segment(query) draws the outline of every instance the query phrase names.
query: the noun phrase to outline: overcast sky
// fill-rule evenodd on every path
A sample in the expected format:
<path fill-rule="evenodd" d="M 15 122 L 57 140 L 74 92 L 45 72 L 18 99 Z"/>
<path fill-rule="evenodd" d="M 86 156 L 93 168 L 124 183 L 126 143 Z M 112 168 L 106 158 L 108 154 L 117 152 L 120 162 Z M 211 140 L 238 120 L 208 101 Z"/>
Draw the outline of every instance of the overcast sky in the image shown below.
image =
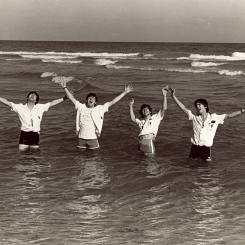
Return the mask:
<path fill-rule="evenodd" d="M 103 41 L 136 42 L 220 42 L 245 43 L 245 0 L 0 0 L 0 40 L 20 40 L 75 41 Z"/>

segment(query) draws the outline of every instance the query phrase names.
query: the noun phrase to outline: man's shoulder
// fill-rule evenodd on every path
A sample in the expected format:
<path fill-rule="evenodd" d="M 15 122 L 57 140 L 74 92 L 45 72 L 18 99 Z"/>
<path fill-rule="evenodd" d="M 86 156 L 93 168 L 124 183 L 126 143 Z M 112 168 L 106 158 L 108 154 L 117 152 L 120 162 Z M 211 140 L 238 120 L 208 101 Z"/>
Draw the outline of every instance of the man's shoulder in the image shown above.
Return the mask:
<path fill-rule="evenodd" d="M 25 104 L 19 103 L 15 103 L 11 102 L 13 106 L 14 107 L 19 108 L 23 108 L 28 106 Z"/>
<path fill-rule="evenodd" d="M 45 103 L 41 103 L 35 104 L 34 108 L 38 108 L 37 109 L 45 107 L 49 105 L 51 103 L 49 102 Z"/>
<path fill-rule="evenodd" d="M 220 116 L 224 116 L 222 115 L 224 114 L 220 115 L 216 113 L 211 113 L 213 114 L 209 114 L 211 118 L 215 118 Z"/>
<path fill-rule="evenodd" d="M 75 106 L 77 108 L 87 107 L 86 106 L 86 104 L 84 103 L 82 103 L 77 100 Z"/>
<path fill-rule="evenodd" d="M 107 103 L 101 105 L 97 105 L 93 108 L 97 108 L 97 110 L 106 110 L 106 112 L 109 108 L 109 102 L 105 102 Z"/>

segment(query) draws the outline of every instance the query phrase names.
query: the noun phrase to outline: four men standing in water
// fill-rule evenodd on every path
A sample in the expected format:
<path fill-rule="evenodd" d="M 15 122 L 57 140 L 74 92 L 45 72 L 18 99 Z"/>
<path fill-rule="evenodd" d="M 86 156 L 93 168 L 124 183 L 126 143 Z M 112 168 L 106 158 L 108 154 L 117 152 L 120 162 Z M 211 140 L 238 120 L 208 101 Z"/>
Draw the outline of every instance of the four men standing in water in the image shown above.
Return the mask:
<path fill-rule="evenodd" d="M 27 100 L 26 104 L 16 104 L 0 97 L 0 102 L 8 106 L 17 113 L 21 122 L 21 130 L 19 144 L 19 150 L 25 150 L 29 148 L 39 149 L 39 142 L 40 126 L 43 114 L 51 107 L 57 105 L 67 99 L 67 96 L 75 106 L 77 111 L 76 120 L 76 132 L 78 137 L 77 148 L 82 149 L 94 149 L 99 148 L 99 143 L 98 139 L 101 134 L 104 117 L 104 113 L 108 112 L 110 107 L 121 100 L 126 94 L 130 93 L 133 89 L 132 85 L 125 86 L 125 91 L 113 99 L 113 100 L 102 105 L 97 105 L 98 101 L 97 95 L 93 93 L 89 93 L 86 97 L 86 103 L 81 103 L 75 99 L 73 95 L 68 89 L 66 85 L 67 78 L 63 77 L 57 77 L 58 81 L 65 90 L 66 96 L 45 104 L 38 104 L 39 100 L 39 94 L 32 90 L 27 96 Z M 178 99 L 175 94 L 175 90 L 167 86 L 162 89 L 163 100 L 161 110 L 157 113 L 153 115 L 151 106 L 147 104 L 143 104 L 139 110 L 142 119 L 138 119 L 135 115 L 133 110 L 134 98 L 130 102 L 130 119 L 139 126 L 140 131 L 139 135 L 138 150 L 147 155 L 151 155 L 155 153 L 155 147 L 153 143 L 155 139 L 161 122 L 167 109 L 167 92 L 170 92 L 173 99 L 180 109 L 187 115 L 193 126 L 193 137 L 190 139 L 192 144 L 189 156 L 191 159 L 196 158 L 208 161 L 211 161 L 211 147 L 213 144 L 214 137 L 219 124 L 223 124 L 225 119 L 237 116 L 245 112 L 245 108 L 229 114 L 218 115 L 214 113 L 209 115 L 209 109 L 208 102 L 204 99 L 199 99 L 195 100 L 194 104 L 196 111 L 195 115 L 183 105 Z"/>

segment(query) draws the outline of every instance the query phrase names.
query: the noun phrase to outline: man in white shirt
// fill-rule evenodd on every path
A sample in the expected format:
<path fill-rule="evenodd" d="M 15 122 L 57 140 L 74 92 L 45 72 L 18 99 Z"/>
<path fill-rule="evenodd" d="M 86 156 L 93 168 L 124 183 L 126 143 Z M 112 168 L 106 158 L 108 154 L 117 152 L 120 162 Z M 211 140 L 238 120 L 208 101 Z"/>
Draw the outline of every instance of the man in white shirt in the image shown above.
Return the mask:
<path fill-rule="evenodd" d="M 175 94 L 175 90 L 172 88 L 170 88 L 171 95 L 175 102 L 179 107 L 188 117 L 192 121 L 193 127 L 193 137 L 191 138 L 192 146 L 190 151 L 189 158 L 199 158 L 203 160 L 210 161 L 211 159 L 211 147 L 213 144 L 214 137 L 219 124 L 223 124 L 225 119 L 237 116 L 245 112 L 244 109 L 228 114 L 216 115 L 218 114 L 209 114 L 209 109 L 207 100 L 203 99 L 197 99 L 194 103 L 197 113 L 195 116 L 192 112 L 185 107 L 177 98 Z"/>
<path fill-rule="evenodd" d="M 168 85 L 166 87 L 162 89 L 163 99 L 162 107 L 160 111 L 156 114 L 152 115 L 152 109 L 150 105 L 144 104 L 141 106 L 140 110 L 140 114 L 143 119 L 143 120 L 136 118 L 133 109 L 134 100 L 133 98 L 130 102 L 130 114 L 131 120 L 139 126 L 140 130 L 138 145 L 139 150 L 143 153 L 147 155 L 151 155 L 155 153 L 155 147 L 153 143 L 153 140 L 155 140 L 161 120 L 163 119 L 164 114 L 167 109 L 167 99 L 166 97 L 168 89 Z"/>
<path fill-rule="evenodd" d="M 122 99 L 125 95 L 133 90 L 133 87 L 130 85 L 125 87 L 125 91 L 111 101 L 106 103 L 103 105 L 97 105 L 98 100 L 97 95 L 93 93 L 89 93 L 86 97 L 86 103 L 81 103 L 75 99 L 71 92 L 67 88 L 66 84 L 67 82 L 66 78 L 61 76 L 56 79 L 62 86 L 65 90 L 66 94 L 75 106 L 76 111 L 77 109 L 76 122 L 76 131 L 78 138 L 77 148 L 82 149 L 94 149 L 99 148 L 99 144 L 98 139 L 100 137 L 102 129 L 104 117 L 104 113 L 108 111 L 110 107 Z"/>
<path fill-rule="evenodd" d="M 68 98 L 64 97 L 45 104 L 38 104 L 39 97 L 38 92 L 32 91 L 27 94 L 27 100 L 26 104 L 16 104 L 5 99 L 0 97 L 0 102 L 10 107 L 12 111 L 17 113 L 21 122 L 21 130 L 19 144 L 19 150 L 25 150 L 29 148 L 35 149 L 39 148 L 39 135 L 41 130 L 40 126 L 42 118 L 44 112 L 48 111 L 50 107 L 54 106 L 62 102 Z"/>

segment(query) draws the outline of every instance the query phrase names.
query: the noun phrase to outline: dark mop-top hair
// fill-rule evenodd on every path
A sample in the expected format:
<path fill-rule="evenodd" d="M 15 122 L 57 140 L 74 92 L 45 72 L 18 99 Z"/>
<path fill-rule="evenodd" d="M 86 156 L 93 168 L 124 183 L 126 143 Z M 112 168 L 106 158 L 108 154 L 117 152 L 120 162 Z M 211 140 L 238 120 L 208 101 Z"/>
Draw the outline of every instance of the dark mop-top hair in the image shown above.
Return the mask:
<path fill-rule="evenodd" d="M 96 103 L 98 102 L 98 98 L 96 94 L 94 93 L 89 93 L 86 97 L 86 101 L 87 101 L 89 97 L 95 97 Z"/>
<path fill-rule="evenodd" d="M 197 103 L 199 103 L 205 106 L 206 108 L 206 112 L 210 112 L 209 111 L 208 103 L 206 99 L 200 99 L 202 98 L 195 100 L 194 104 L 195 106 L 196 107 L 197 107 Z"/>
<path fill-rule="evenodd" d="M 152 114 L 152 110 L 151 106 L 147 104 L 143 104 L 140 109 L 139 112 L 142 118 L 144 118 L 143 109 L 148 108 L 150 112 L 151 116 Z"/>
<path fill-rule="evenodd" d="M 39 100 L 39 94 L 37 92 L 33 91 L 32 91 L 28 93 L 27 98 L 27 100 L 28 102 L 28 98 L 30 94 L 35 94 L 37 98 L 36 99 L 35 105 L 36 104 L 37 104 Z"/>

